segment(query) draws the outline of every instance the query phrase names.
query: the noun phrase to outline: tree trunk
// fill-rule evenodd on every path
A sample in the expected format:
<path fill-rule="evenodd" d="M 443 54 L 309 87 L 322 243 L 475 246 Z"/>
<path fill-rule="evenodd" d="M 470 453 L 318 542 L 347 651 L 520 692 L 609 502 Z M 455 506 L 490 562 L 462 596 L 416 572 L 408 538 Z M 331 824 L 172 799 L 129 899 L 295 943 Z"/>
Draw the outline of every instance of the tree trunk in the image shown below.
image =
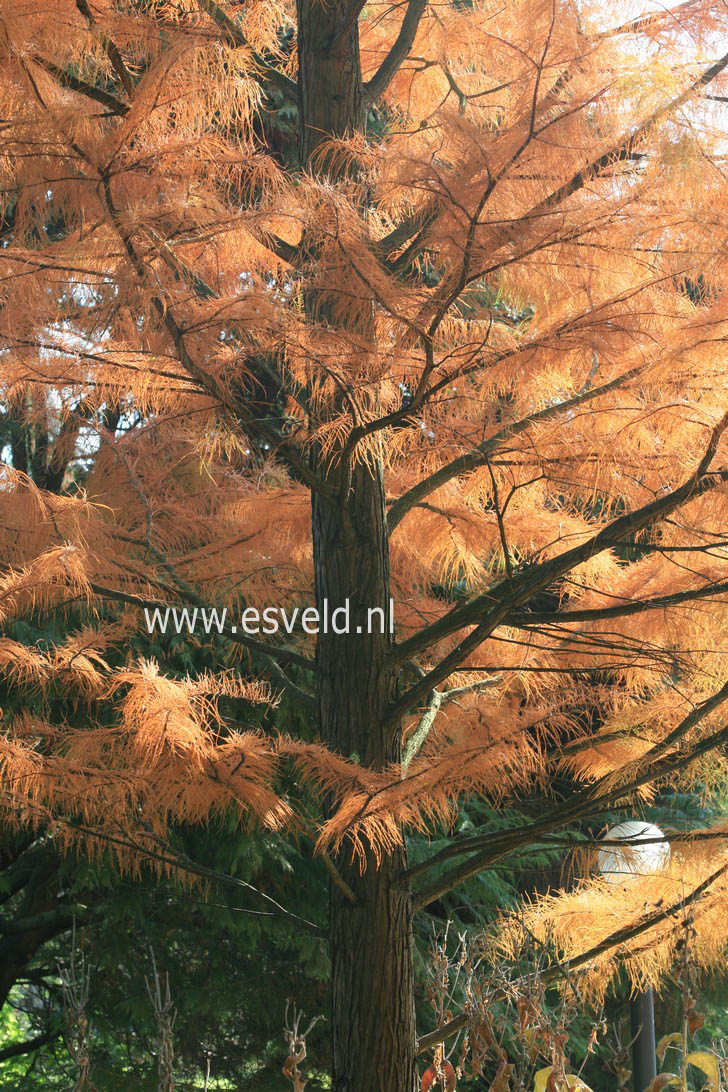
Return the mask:
<path fill-rule="evenodd" d="M 26 972 L 34 957 L 44 944 L 70 929 L 73 923 L 73 914 L 69 908 L 58 905 L 58 873 L 46 857 L 45 865 L 47 872 L 37 867 L 31 874 L 23 890 L 22 903 L 17 913 L 11 916 L 9 923 L 15 928 L 6 934 L 0 942 L 0 1011 L 6 1003 L 11 989 Z M 24 921 L 33 922 L 27 928 L 23 928 Z"/>
<path fill-rule="evenodd" d="M 319 633 L 317 650 L 322 738 L 329 746 L 346 757 L 356 755 L 361 763 L 379 769 L 400 758 L 400 728 L 384 725 L 384 713 L 397 694 L 398 681 L 389 659 L 394 636 L 389 631 L 390 574 L 382 466 L 356 465 L 347 495 L 338 502 L 313 497 L 313 544 L 317 607 L 322 613 L 327 599 L 329 618 L 335 609 L 349 603 L 349 633 Z M 412 1092 L 416 1081 L 412 911 L 411 894 L 396 878 L 407 862 L 403 849 L 378 860 L 366 845 L 362 861 L 353 861 L 349 848 L 338 855 L 337 868 L 358 899 L 356 906 L 333 884 L 330 895 L 330 930 L 332 965 L 333 1092 Z M 301 160 L 305 165 L 325 137 L 346 135 L 363 126 L 364 110 L 356 19 L 348 26 L 351 0 L 298 0 L 299 99 L 301 134 Z M 338 490 L 338 468 L 318 461 L 317 472 Z M 382 611 L 368 633 L 368 612 L 374 607 Z M 323 318 L 314 299 L 308 313 Z M 321 161 L 313 160 L 318 169 L 327 169 Z"/>
<path fill-rule="evenodd" d="M 415 1080 L 415 1028 L 413 968 L 412 904 L 409 890 L 397 882 L 397 873 L 407 865 L 403 849 L 377 861 L 368 848 L 363 862 L 352 861 L 350 851 L 344 849 L 337 861 L 337 868 L 360 902 L 356 906 L 332 884 L 330 896 L 330 928 L 332 967 L 333 1090 L 339 1092 L 412 1092 Z M 313 509 L 313 531 L 317 603 L 321 611 L 326 598 L 329 611 L 350 601 L 350 632 L 346 634 L 320 634 L 317 649 L 322 735 L 327 744 L 347 757 L 356 754 L 362 763 L 377 768 L 399 759 L 400 733 L 382 725 L 383 712 L 396 695 L 397 680 L 387 662 L 392 634 L 366 633 L 368 608 L 381 607 L 388 625 L 389 566 L 381 469 L 356 468 L 348 502 L 339 508 L 315 497 Z"/>
<path fill-rule="evenodd" d="M 300 138 L 299 159 L 306 165 L 317 145 L 330 136 L 343 136 L 363 127 L 364 119 L 363 94 L 357 21 L 347 27 L 347 12 L 353 5 L 353 0 L 297 0 L 298 28 L 297 38 L 299 67 L 298 85 L 300 120 Z"/>

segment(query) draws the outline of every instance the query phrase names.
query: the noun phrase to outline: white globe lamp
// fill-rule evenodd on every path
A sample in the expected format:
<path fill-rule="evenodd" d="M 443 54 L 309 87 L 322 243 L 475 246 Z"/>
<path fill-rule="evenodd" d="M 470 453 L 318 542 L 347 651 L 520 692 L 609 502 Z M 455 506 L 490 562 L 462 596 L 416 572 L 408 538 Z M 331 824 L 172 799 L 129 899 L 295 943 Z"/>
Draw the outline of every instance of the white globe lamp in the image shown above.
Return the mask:
<path fill-rule="evenodd" d="M 656 825 L 637 820 L 632 820 L 616 825 L 608 830 L 602 840 L 608 843 L 598 850 L 597 859 L 599 871 L 604 879 L 613 884 L 625 884 L 645 875 L 660 873 L 667 868 L 670 858 L 670 846 L 663 833 Z M 625 846 L 609 844 L 621 841 Z"/>

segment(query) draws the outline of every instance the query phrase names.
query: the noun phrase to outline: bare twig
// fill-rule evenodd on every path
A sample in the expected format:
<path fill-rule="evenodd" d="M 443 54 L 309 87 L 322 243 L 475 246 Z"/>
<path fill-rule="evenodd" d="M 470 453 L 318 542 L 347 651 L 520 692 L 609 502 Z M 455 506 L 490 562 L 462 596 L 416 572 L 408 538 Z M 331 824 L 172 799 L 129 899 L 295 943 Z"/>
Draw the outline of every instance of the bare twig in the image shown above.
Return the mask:
<path fill-rule="evenodd" d="M 75 920 L 72 931 L 70 960 L 66 966 L 59 965 L 58 969 L 61 985 L 68 1037 L 67 1042 L 68 1051 L 76 1066 L 76 1078 L 72 1092 L 97 1092 L 91 1077 L 91 1068 L 89 1046 L 89 1024 L 86 1011 L 89 998 L 91 969 L 77 943 Z"/>
<path fill-rule="evenodd" d="M 299 1065 L 305 1059 L 307 1047 L 306 1040 L 313 1028 L 319 1021 L 325 1019 L 321 1015 L 314 1017 L 310 1022 L 305 1032 L 300 1032 L 300 1024 L 304 1014 L 301 1010 L 297 1011 L 295 1003 L 293 1003 L 292 1017 L 289 1025 L 289 1009 L 292 1002 L 289 998 L 286 1005 L 283 1034 L 288 1050 L 288 1056 L 282 1070 L 283 1074 L 292 1082 L 292 1092 L 304 1092 L 307 1081 L 300 1072 Z"/>
<path fill-rule="evenodd" d="M 164 985 L 157 967 L 154 951 L 150 948 L 153 973 L 151 978 L 145 978 L 148 994 L 153 1007 L 157 1029 L 157 1035 L 159 1092 L 174 1092 L 173 1068 L 174 1057 L 173 1032 L 176 1013 L 172 1003 L 168 972 L 164 976 Z"/>
<path fill-rule="evenodd" d="M 498 685 L 502 680 L 502 676 L 494 675 L 459 687 L 451 688 L 445 691 L 433 690 L 430 695 L 427 706 L 417 727 L 407 741 L 401 763 L 401 768 L 404 774 L 414 758 L 419 754 L 431 731 L 438 713 L 443 706 L 467 694 Z"/>

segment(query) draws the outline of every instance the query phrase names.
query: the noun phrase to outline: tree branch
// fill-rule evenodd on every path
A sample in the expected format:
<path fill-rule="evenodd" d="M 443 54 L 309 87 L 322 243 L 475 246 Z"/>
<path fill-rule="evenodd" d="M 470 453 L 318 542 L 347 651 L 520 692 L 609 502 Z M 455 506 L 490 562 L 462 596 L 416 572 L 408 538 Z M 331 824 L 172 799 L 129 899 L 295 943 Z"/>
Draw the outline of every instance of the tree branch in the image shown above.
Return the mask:
<path fill-rule="evenodd" d="M 496 675 L 444 691 L 432 690 L 427 707 L 417 727 L 407 741 L 401 762 L 401 767 L 403 774 L 422 748 L 433 726 L 438 713 L 443 706 L 466 694 L 498 685 L 502 680 L 502 676 Z"/>
<path fill-rule="evenodd" d="M 721 878 L 728 872 L 728 863 L 717 869 L 687 895 L 668 907 L 648 915 L 639 922 L 616 931 L 591 948 L 561 963 L 555 964 L 545 970 L 540 977 L 540 982 L 547 985 L 561 977 L 564 973 L 584 966 L 614 948 L 619 947 L 648 931 L 655 926 L 680 914 L 688 907 L 695 903 Z M 417 1043 L 417 1054 L 424 1053 L 437 1044 L 451 1037 L 468 1025 L 469 1017 L 467 1013 L 462 1013 L 445 1024 L 420 1038 Z"/>
<path fill-rule="evenodd" d="M 578 811 L 584 801 L 594 801 L 600 786 L 610 785 L 613 781 L 613 775 L 605 775 L 596 783 L 580 793 L 569 805 L 569 814 L 562 805 L 536 823 L 528 824 L 502 832 L 471 837 L 454 841 L 436 855 L 409 868 L 403 875 L 410 879 L 434 866 L 471 851 L 484 849 L 498 841 L 500 849 L 506 840 L 513 838 L 517 843 L 513 848 L 519 848 L 524 834 L 531 840 L 537 828 L 543 835 L 576 818 L 584 818 Z M 644 765 L 645 761 L 660 756 L 711 712 L 728 700 L 728 683 L 704 702 L 695 707 L 665 739 L 639 760 L 639 765 Z M 618 791 L 623 794 L 631 787 L 622 785 Z M 607 798 L 603 796 L 598 799 L 599 804 Z M 593 742 L 598 743 L 600 739 L 596 736 Z"/>
<path fill-rule="evenodd" d="M 389 262 L 388 255 L 410 241 L 405 253 L 409 253 L 411 247 L 420 246 L 424 237 L 436 218 L 440 210 L 440 201 L 432 199 L 426 207 L 400 223 L 385 236 L 373 245 L 380 258 L 388 267 L 390 271 L 399 272 L 399 266 L 404 258 L 404 254 Z"/>
<path fill-rule="evenodd" d="M 585 185 L 589 179 L 596 177 L 617 162 L 629 160 L 634 157 L 634 144 L 650 127 L 674 110 L 680 108 L 699 88 L 707 85 L 728 66 L 728 54 L 707 68 L 686 90 L 653 113 L 630 134 L 572 176 L 570 180 L 546 197 L 522 217 L 523 221 L 544 215 Z M 393 244 L 390 249 L 406 241 L 413 232 L 410 222 L 402 225 L 392 233 Z M 424 213 L 425 218 L 436 215 L 437 204 L 433 202 L 429 210 Z M 408 262 L 415 255 L 416 248 L 413 242 L 408 248 Z M 424 231 L 420 238 L 420 246 L 424 235 Z M 401 260 L 396 258 L 395 265 Z"/>
<path fill-rule="evenodd" d="M 152 304 L 161 322 L 166 329 L 175 348 L 178 360 L 187 373 L 235 420 L 239 419 L 252 436 L 268 444 L 273 451 L 279 455 L 310 489 L 317 491 L 323 496 L 330 497 L 333 491 L 314 474 L 303 455 L 293 446 L 280 438 L 268 425 L 253 414 L 241 399 L 232 399 L 218 380 L 205 371 L 193 359 L 187 349 L 184 338 L 184 331 L 175 318 L 167 301 L 156 294 L 151 297 Z M 141 283 L 146 281 L 146 269 L 129 233 L 125 230 L 112 196 L 108 173 L 102 172 L 100 182 L 106 206 L 112 222 L 135 272 Z"/>
<path fill-rule="evenodd" d="M 549 613 L 545 612 L 515 612 L 508 617 L 506 624 L 524 628 L 534 625 L 551 624 L 581 623 L 629 616 L 652 610 L 668 608 L 683 603 L 728 593 L 728 582 L 716 582 L 696 589 L 635 601 L 629 601 L 610 607 Z"/>
<path fill-rule="evenodd" d="M 55 1041 L 61 1036 L 62 1032 L 60 1029 L 54 1031 L 50 1031 L 37 1036 L 30 1040 L 9 1045 L 0 1049 L 0 1063 L 33 1052 L 43 1046 Z"/>
<path fill-rule="evenodd" d="M 681 11 L 689 10 L 692 5 L 689 1 L 661 11 L 653 12 L 635 18 L 608 30 L 597 33 L 594 37 L 595 42 L 621 35 L 638 34 L 651 29 L 669 20 L 676 23 Z"/>
<path fill-rule="evenodd" d="M 268 653 L 266 657 L 269 663 L 269 669 L 278 680 L 280 684 L 287 693 L 306 708 L 317 713 L 319 709 L 318 702 L 314 695 L 310 694 L 298 686 L 290 680 L 273 656 Z M 308 660 L 312 670 L 316 670 L 315 661 Z M 232 634 L 233 639 L 237 634 Z"/>
<path fill-rule="evenodd" d="M 352 889 L 343 878 L 329 855 L 325 850 L 321 850 L 318 854 L 335 887 L 340 891 L 348 902 L 352 905 L 357 906 L 361 905 L 361 902 Z"/>
<path fill-rule="evenodd" d="M 235 47 L 250 47 L 240 28 L 214 0 L 199 0 L 200 6 L 210 17 L 215 24 L 223 33 L 229 44 Z M 271 65 L 267 63 L 261 55 L 253 50 L 253 58 L 258 68 L 262 71 L 266 79 L 280 91 L 289 100 L 296 101 L 298 92 L 297 84 Z"/>
<path fill-rule="evenodd" d="M 673 99 L 656 110 L 634 129 L 632 133 L 573 175 L 571 179 L 550 194 L 524 215 L 523 220 L 532 219 L 550 211 L 584 186 L 586 182 L 614 163 L 631 157 L 636 141 L 641 137 L 655 124 L 686 103 L 698 89 L 709 84 L 728 66 L 728 52 L 719 60 L 709 67 L 686 89 Z"/>
<path fill-rule="evenodd" d="M 443 701 L 443 692 L 433 688 L 426 709 L 422 716 L 418 725 L 407 741 L 401 760 L 401 770 L 404 775 L 413 760 L 420 751 L 426 741 L 433 726 Z"/>
<path fill-rule="evenodd" d="M 477 627 L 459 643 L 454 650 L 389 708 L 388 718 L 395 720 L 425 697 L 430 690 L 455 670 L 516 608 L 525 604 L 530 598 L 576 566 L 617 544 L 624 538 L 644 529 L 679 508 L 689 500 L 728 480 L 728 469 L 707 475 L 719 441 L 728 424 L 728 412 L 713 429 L 705 452 L 695 472 L 678 488 L 631 512 L 616 518 L 585 542 L 548 561 L 527 567 L 511 579 L 504 580 L 468 603 L 454 608 L 447 614 L 398 646 L 394 651 L 398 662 L 409 659 L 419 651 L 469 625 Z"/>
<path fill-rule="evenodd" d="M 51 75 L 66 88 L 83 95 L 105 106 L 111 113 L 123 116 L 129 112 L 130 106 L 112 94 L 90 84 L 43 57 L 35 55 L 30 59 Z"/>
<path fill-rule="evenodd" d="M 4 935 L 15 936 L 40 929 L 44 930 L 51 928 L 57 933 L 71 928 L 74 920 L 84 923 L 90 919 L 92 912 L 86 907 L 78 905 L 69 905 L 65 904 L 52 910 L 6 920 L 0 920 L 0 934 Z"/>
<path fill-rule="evenodd" d="M 665 753 L 709 714 L 728 701 L 728 682 L 718 692 L 692 710 L 672 732 L 632 765 L 643 770 L 627 782 L 615 783 L 615 774 L 606 774 L 592 786 L 582 791 L 568 804 L 554 809 L 539 821 L 506 831 L 469 839 L 452 844 L 428 860 L 414 866 L 401 875 L 407 880 L 469 849 L 479 849 L 469 859 L 445 873 L 419 891 L 415 898 L 415 908 L 420 909 L 484 869 L 525 845 L 530 845 L 541 836 L 577 820 L 596 815 L 644 785 L 681 770 L 703 755 L 723 745 L 728 739 L 728 725 L 690 747 L 689 751 L 670 755 Z"/>
<path fill-rule="evenodd" d="M 326 931 L 315 924 L 286 909 L 276 900 L 247 881 L 199 864 L 187 856 L 168 847 L 164 847 L 164 852 L 136 842 L 128 834 L 116 835 L 94 828 L 65 816 L 54 816 L 53 821 L 85 835 L 124 849 L 132 850 L 142 859 L 156 862 L 199 877 L 248 891 L 260 898 L 270 909 L 266 912 L 266 916 L 280 917 L 314 935 L 322 938 L 326 936 Z M 45 809 L 38 809 L 45 817 L 48 813 Z M 33 807 L 28 802 L 24 801 L 24 808 Z M 10 806 L 15 803 L 10 796 Z"/>
<path fill-rule="evenodd" d="M 132 98 L 134 90 L 134 86 L 132 78 L 116 46 L 106 33 L 101 33 L 101 38 L 104 49 L 114 69 L 122 84 L 127 95 Z M 98 30 L 97 25 L 89 6 L 87 0 L 76 0 L 76 6 L 93 30 Z"/>
<path fill-rule="evenodd" d="M 421 20 L 427 5 L 427 0 L 408 0 L 407 7 L 398 35 L 381 65 L 373 77 L 365 84 L 364 91 L 365 97 L 368 102 L 372 102 L 382 95 L 407 57 L 414 41 Z"/>
<path fill-rule="evenodd" d="M 525 417 L 505 427 L 489 438 L 472 451 L 457 457 L 414 486 L 391 504 L 387 517 L 388 531 L 392 533 L 410 509 L 421 500 L 454 478 L 486 464 L 490 456 L 504 442 L 520 434 L 536 423 L 552 419 L 617 388 L 641 374 L 648 366 L 639 365 L 597 388 L 590 388 L 556 405 L 548 406 Z"/>

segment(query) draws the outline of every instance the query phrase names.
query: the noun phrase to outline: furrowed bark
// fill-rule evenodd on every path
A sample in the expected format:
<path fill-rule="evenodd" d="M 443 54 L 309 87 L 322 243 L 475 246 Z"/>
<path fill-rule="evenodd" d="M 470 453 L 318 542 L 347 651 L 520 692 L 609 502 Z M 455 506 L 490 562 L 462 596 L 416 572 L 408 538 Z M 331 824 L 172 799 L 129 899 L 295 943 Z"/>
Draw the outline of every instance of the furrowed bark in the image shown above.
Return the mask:
<path fill-rule="evenodd" d="M 406 867 L 406 854 L 401 850 L 379 859 L 365 846 L 363 862 L 353 861 L 347 850 L 335 862 L 340 875 L 357 899 L 355 904 L 333 883 L 330 890 L 330 931 L 332 966 L 333 1089 L 337 1092 L 409 1092 L 415 1084 L 415 1026 L 414 1022 L 412 904 L 409 888 L 399 882 L 400 870 Z M 392 634 L 367 633 L 367 614 L 370 607 L 380 607 L 388 620 L 389 569 L 382 474 L 380 468 L 355 467 L 349 496 L 338 507 L 314 495 L 313 528 L 317 604 L 322 612 L 327 599 L 329 612 L 350 601 L 350 633 L 319 635 L 317 657 L 320 676 L 320 722 L 324 742 L 345 756 L 356 754 L 364 765 L 380 768 L 400 758 L 400 728 L 385 724 L 384 714 L 397 692 L 397 678 L 388 662 Z"/>
<path fill-rule="evenodd" d="M 320 632 L 317 650 L 321 735 L 327 746 L 346 756 L 357 755 L 362 763 L 378 769 L 400 758 L 400 725 L 385 722 L 385 713 L 398 694 L 397 672 L 391 665 L 392 635 L 376 623 L 368 634 L 368 610 L 379 607 L 386 624 L 389 618 L 389 556 L 382 466 L 354 464 L 349 482 L 341 468 L 314 453 L 315 472 L 336 492 L 314 492 L 312 517 L 316 602 L 321 612 L 350 604 L 349 633 Z M 416 1081 L 412 911 L 410 888 L 399 879 L 407 861 L 403 850 L 378 858 L 365 843 L 362 860 L 353 860 L 348 849 L 341 852 L 335 864 L 343 883 L 330 885 L 330 934 L 332 967 L 331 1018 L 334 1092 L 412 1092 Z M 302 163 L 331 175 L 335 168 L 316 152 L 327 138 L 347 135 L 364 125 L 364 101 L 356 20 L 350 19 L 351 3 L 298 0 L 299 97 Z M 323 318 L 316 298 L 305 301 L 310 317 Z"/>
<path fill-rule="evenodd" d="M 300 159 L 303 164 L 309 164 L 312 154 L 320 143 L 331 137 L 343 136 L 361 128 L 364 121 L 364 96 L 360 64 L 358 26 L 356 22 L 347 29 L 349 5 L 338 0 L 323 4 L 318 0 L 297 0 L 299 72 L 298 86 L 300 119 Z"/>

